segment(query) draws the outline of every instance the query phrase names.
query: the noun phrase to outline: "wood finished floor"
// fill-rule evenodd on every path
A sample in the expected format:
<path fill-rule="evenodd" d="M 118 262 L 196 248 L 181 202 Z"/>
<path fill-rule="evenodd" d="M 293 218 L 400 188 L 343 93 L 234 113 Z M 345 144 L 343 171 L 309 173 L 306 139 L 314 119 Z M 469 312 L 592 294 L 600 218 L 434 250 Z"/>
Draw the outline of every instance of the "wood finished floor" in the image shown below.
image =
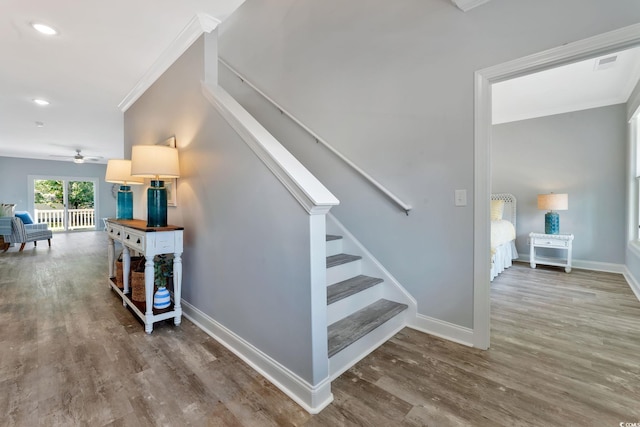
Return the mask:
<path fill-rule="evenodd" d="M 100 232 L 55 235 L 50 249 L 44 246 L 18 253 L 14 247 L 0 257 L 0 426 L 186 426 L 524 426 L 617 426 L 622 422 L 640 422 L 640 305 L 621 275 L 574 270 L 571 274 L 542 267 L 532 271 L 525 265 L 515 265 L 494 281 L 492 288 L 492 348 L 485 352 L 405 329 L 333 383 L 334 402 L 317 416 L 309 415 L 258 374 L 186 319 L 179 328 L 168 322 L 157 325 L 150 337 L 107 287 L 106 236 Z"/>

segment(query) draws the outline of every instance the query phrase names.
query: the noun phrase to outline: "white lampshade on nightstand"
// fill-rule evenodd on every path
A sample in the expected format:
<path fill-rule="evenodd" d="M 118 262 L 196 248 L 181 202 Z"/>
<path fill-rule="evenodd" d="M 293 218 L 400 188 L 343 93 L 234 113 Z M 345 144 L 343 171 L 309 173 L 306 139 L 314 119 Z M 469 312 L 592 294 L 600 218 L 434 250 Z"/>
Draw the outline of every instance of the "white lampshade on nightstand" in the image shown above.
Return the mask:
<path fill-rule="evenodd" d="M 133 176 L 152 178 L 151 185 L 147 192 L 147 202 L 148 206 L 147 215 L 147 227 L 167 227 L 167 191 L 161 178 L 178 178 L 180 174 L 179 163 L 178 150 L 172 147 L 157 145 L 134 145 L 132 148 L 132 161 L 131 172 Z"/>
<path fill-rule="evenodd" d="M 117 196 L 117 211 L 116 215 L 117 219 L 133 219 L 133 197 L 130 184 L 136 185 L 140 185 L 144 183 L 144 179 L 140 177 L 135 177 L 131 175 L 131 161 L 122 159 L 109 159 L 107 165 L 105 176 L 105 182 L 121 184 Z"/>
<path fill-rule="evenodd" d="M 568 210 L 568 194 L 564 193 L 551 193 L 549 194 L 539 194 L 537 197 L 537 209 L 549 211 L 545 215 L 545 234 L 559 234 L 559 214 L 555 211 Z"/>

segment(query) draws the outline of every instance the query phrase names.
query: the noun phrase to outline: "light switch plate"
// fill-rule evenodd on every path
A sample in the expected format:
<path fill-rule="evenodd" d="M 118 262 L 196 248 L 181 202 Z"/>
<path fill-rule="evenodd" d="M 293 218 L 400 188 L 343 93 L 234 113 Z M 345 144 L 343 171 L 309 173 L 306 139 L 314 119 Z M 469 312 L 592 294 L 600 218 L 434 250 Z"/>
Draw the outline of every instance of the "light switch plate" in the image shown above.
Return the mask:
<path fill-rule="evenodd" d="M 467 192 L 464 188 L 459 190 L 455 190 L 455 206 L 466 206 L 467 204 Z"/>

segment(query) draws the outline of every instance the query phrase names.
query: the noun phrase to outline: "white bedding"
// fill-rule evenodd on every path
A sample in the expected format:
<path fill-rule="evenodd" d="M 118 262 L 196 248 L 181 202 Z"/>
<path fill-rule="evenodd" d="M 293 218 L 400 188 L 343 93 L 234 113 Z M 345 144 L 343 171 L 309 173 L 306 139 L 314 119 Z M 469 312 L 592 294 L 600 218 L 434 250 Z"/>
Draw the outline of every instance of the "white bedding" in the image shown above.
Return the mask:
<path fill-rule="evenodd" d="M 515 239 L 516 235 L 515 229 L 512 223 L 506 220 L 495 220 L 491 222 L 491 254 L 492 256 L 496 253 L 496 249 L 503 244 L 511 241 Z"/>
<path fill-rule="evenodd" d="M 512 265 L 512 260 L 518 258 L 518 254 L 515 245 L 515 240 L 516 234 L 514 225 L 510 222 L 506 220 L 495 220 L 491 222 L 491 259 L 490 280 L 492 280 L 506 269 Z"/>

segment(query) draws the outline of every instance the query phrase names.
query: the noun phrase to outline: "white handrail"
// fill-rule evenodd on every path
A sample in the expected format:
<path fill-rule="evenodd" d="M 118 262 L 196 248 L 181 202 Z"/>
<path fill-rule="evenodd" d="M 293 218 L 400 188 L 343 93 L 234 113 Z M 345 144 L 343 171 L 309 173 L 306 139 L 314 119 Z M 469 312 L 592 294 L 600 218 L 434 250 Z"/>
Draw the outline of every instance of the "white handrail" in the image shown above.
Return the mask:
<path fill-rule="evenodd" d="M 407 215 L 412 208 L 412 206 L 404 202 L 384 186 L 355 164 L 349 159 L 338 151 L 314 132 L 310 129 L 294 116 L 288 112 L 275 101 L 262 91 L 250 82 L 241 74 L 219 56 L 218 61 L 239 78 L 244 83 L 245 83 L 276 107 L 280 112 L 288 117 L 294 122 L 308 133 L 315 138 L 315 140 L 323 145 L 344 162 L 356 171 L 390 199 L 404 210 Z"/>

